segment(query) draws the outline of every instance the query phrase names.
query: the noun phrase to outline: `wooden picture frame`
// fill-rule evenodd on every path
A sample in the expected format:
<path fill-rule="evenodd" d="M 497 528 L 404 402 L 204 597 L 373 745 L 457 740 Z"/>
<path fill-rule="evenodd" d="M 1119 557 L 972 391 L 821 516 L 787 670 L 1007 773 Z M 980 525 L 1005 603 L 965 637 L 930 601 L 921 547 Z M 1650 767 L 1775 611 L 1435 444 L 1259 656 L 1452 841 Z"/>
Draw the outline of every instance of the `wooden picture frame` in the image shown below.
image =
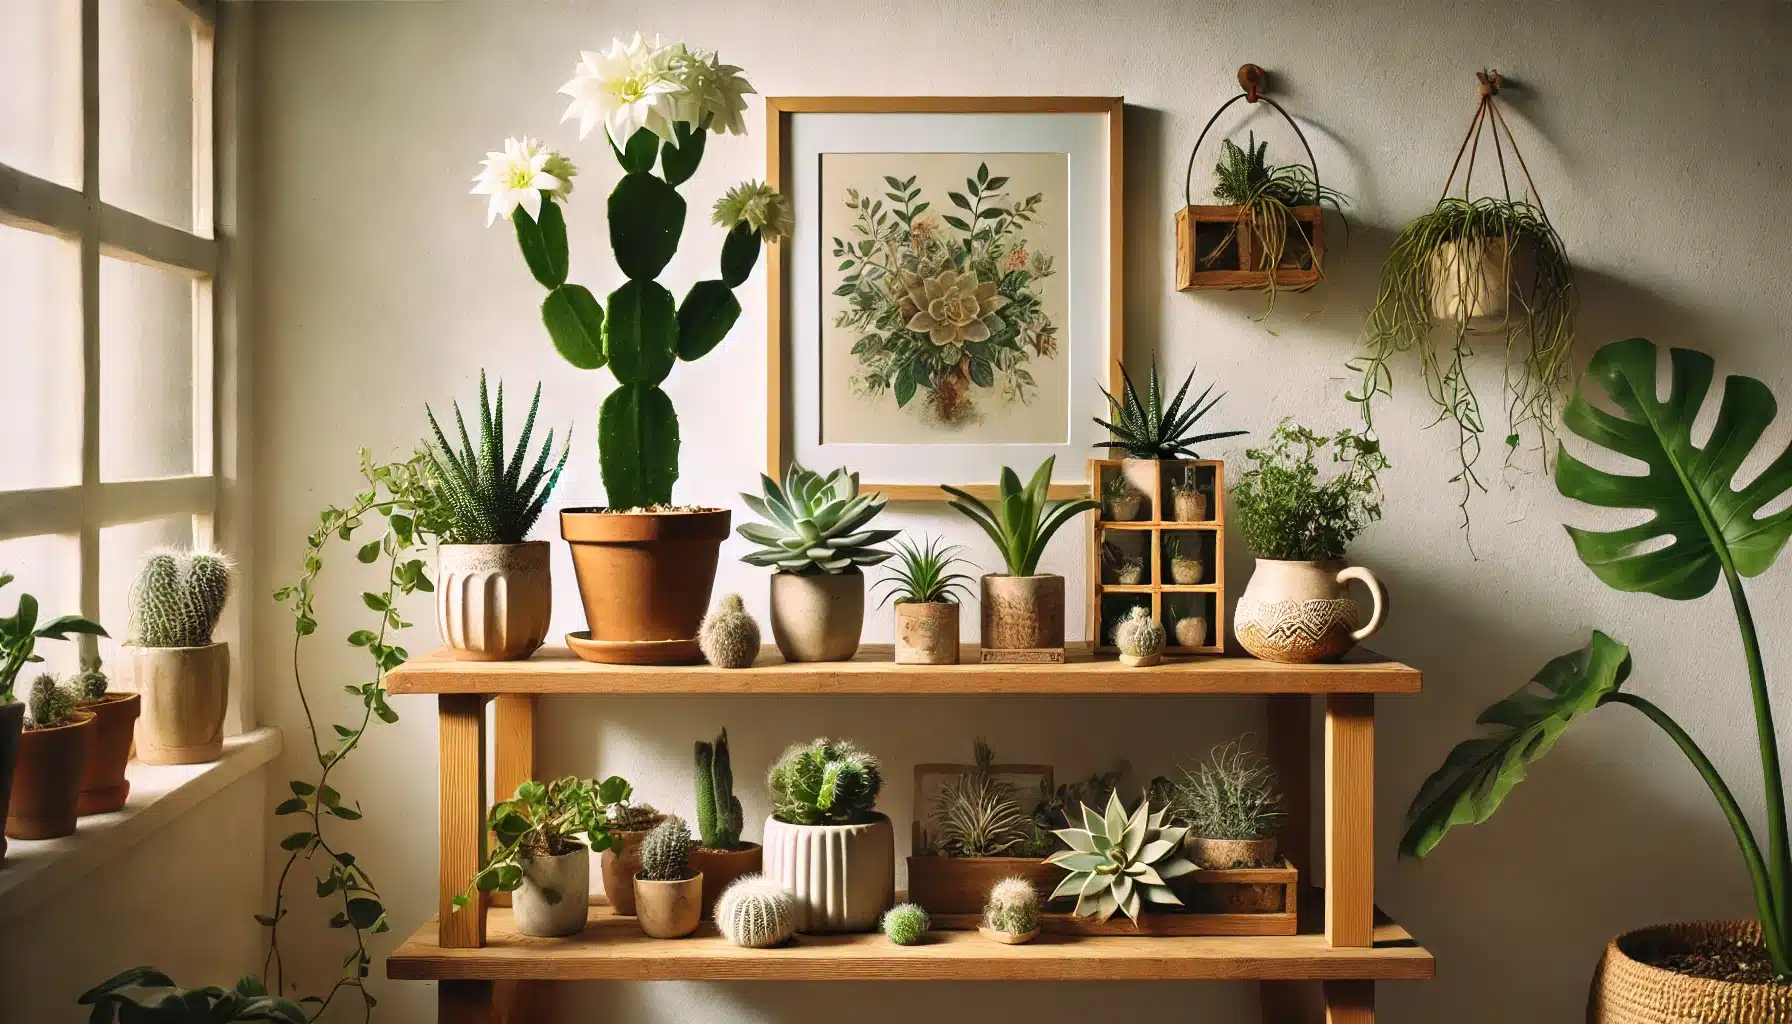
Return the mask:
<path fill-rule="evenodd" d="M 1117 475 L 1144 497 L 1143 519 L 1111 520 L 1107 501 L 1088 521 L 1088 633 L 1098 654 L 1118 653 L 1109 636 L 1108 604 L 1144 602 L 1166 633 L 1165 655 L 1220 654 L 1224 651 L 1226 602 L 1225 563 L 1225 485 L 1223 460 L 1120 460 L 1093 458 L 1088 460 L 1089 488 L 1101 500 L 1106 482 Z M 1173 582 L 1164 552 L 1167 537 L 1196 537 L 1206 564 L 1204 579 L 1194 585 Z M 1171 475 L 1190 470 L 1195 472 L 1208 499 L 1205 519 L 1182 521 L 1174 519 Z M 1136 584 L 1114 581 L 1103 561 L 1103 545 L 1109 533 L 1145 560 L 1142 577 Z M 1179 643 L 1168 612 L 1186 610 L 1199 604 L 1208 622 L 1207 643 L 1190 647 Z"/>
<path fill-rule="evenodd" d="M 911 473 L 892 473 L 851 454 L 805 458 L 832 466 L 843 461 L 864 473 L 862 488 L 898 501 L 948 501 L 939 483 L 952 483 L 985 500 L 996 495 L 995 479 L 1004 464 L 1024 474 L 1050 454 L 1059 455 L 1049 496 L 1056 499 L 1086 495 L 1087 486 L 1078 473 L 1075 456 L 1106 435 L 1086 422 L 1104 409 L 1096 384 L 1119 393 L 1123 355 L 1123 99 L 1119 97 L 961 97 L 943 96 L 861 97 L 767 97 L 767 183 L 790 198 L 800 220 L 794 238 L 768 243 L 767 473 L 777 479 L 804 448 L 888 449 L 891 461 L 918 458 Z M 802 375 L 793 361 L 802 325 L 794 305 L 796 246 L 808 240 L 821 243 L 820 221 L 806 227 L 808 198 L 791 193 L 801 175 L 793 165 L 793 121 L 806 115 L 1089 115 L 1101 119 L 1105 204 L 1101 210 L 1100 259 L 1086 256 L 1105 272 L 1099 295 L 1105 307 L 1093 321 L 1100 324 L 1099 353 L 1086 349 L 1092 343 L 1080 334 L 1066 338 L 1068 432 L 1065 443 L 825 445 L 797 443 L 796 388 Z M 941 480 L 926 479 L 928 447 L 949 448 L 956 465 L 940 470 Z M 1010 152 L 1051 152 L 1046 149 L 1010 148 Z M 820 334 L 820 307 L 816 307 L 815 331 Z M 927 153 L 924 149 L 905 150 L 898 146 L 889 151 Z M 824 254 L 817 257 L 817 266 L 828 265 Z M 989 448 L 988 457 L 972 449 Z M 1035 451 L 1022 456 L 1015 449 Z"/>

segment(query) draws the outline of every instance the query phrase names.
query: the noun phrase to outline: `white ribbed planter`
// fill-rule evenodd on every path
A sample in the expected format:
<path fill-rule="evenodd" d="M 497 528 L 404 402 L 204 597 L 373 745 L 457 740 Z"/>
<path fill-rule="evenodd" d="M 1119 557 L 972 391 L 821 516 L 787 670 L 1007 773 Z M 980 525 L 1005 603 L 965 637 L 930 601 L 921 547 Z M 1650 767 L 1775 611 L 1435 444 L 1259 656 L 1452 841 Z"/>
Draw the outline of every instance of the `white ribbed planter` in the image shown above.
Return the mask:
<path fill-rule="evenodd" d="M 894 833 L 889 819 L 879 813 L 870 823 L 851 825 L 793 825 L 769 816 L 764 825 L 764 874 L 793 893 L 796 930 L 801 933 L 866 931 L 874 929 L 882 915 L 894 902 Z"/>
<path fill-rule="evenodd" d="M 582 846 L 577 850 L 557 856 L 530 857 L 522 861 L 523 883 L 513 894 L 512 905 L 515 924 L 519 934 L 541 937 L 555 937 L 579 934 L 586 926 L 590 888 L 590 859 L 588 849 Z"/>
<path fill-rule="evenodd" d="M 438 548 L 437 623 L 444 643 L 459 660 L 500 661 L 525 659 L 542 645 L 547 635 L 552 604 L 549 566 L 550 546 L 547 541 L 529 541 L 513 545 L 443 545 Z"/>

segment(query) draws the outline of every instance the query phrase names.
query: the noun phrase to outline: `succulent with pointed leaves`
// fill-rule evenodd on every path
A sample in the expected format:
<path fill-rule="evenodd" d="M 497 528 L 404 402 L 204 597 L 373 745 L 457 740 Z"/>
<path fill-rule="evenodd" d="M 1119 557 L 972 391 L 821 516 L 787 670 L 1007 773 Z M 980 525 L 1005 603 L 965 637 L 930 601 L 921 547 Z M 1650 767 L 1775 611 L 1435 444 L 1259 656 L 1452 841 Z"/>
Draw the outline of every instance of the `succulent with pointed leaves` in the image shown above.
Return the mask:
<path fill-rule="evenodd" d="M 1076 896 L 1075 914 L 1095 917 L 1105 922 L 1118 910 L 1137 924 L 1145 904 L 1180 906 L 1181 902 L 1166 883 L 1194 871 L 1196 866 L 1179 855 L 1186 828 L 1163 825 L 1167 809 L 1153 812 L 1149 799 L 1143 799 L 1129 816 L 1116 793 L 1110 794 L 1104 813 L 1099 814 L 1082 804 L 1083 827 L 1057 830 L 1056 835 L 1070 847 L 1046 859 L 1069 872 L 1049 897 Z"/>
<path fill-rule="evenodd" d="M 837 574 L 880 563 L 894 553 L 872 547 L 896 537 L 898 529 L 866 529 L 868 522 L 882 511 L 887 501 L 879 494 L 860 495 L 858 474 L 839 468 L 824 477 L 793 462 L 786 471 L 782 485 L 762 473 L 763 497 L 742 493 L 743 500 L 766 522 L 743 524 L 736 529 L 741 536 L 763 547 L 741 559 L 749 564 L 801 575 Z"/>

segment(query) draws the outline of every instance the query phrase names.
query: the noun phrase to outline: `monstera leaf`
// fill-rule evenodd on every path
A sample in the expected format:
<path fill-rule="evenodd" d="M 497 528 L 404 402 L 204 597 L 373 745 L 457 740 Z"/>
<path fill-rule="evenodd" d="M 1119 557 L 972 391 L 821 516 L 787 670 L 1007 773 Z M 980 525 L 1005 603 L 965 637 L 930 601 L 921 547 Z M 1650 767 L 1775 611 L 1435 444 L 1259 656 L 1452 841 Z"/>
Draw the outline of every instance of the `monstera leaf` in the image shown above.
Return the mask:
<path fill-rule="evenodd" d="M 1580 437 L 1647 465 L 1646 476 L 1599 471 L 1561 449 L 1556 468 L 1557 489 L 1567 497 L 1602 507 L 1652 510 L 1655 516 L 1640 524 L 1606 533 L 1567 527 L 1580 557 L 1602 581 L 1616 589 L 1688 601 L 1708 594 L 1726 565 L 1743 576 L 1755 576 L 1770 567 L 1792 534 L 1792 507 L 1761 518 L 1757 512 L 1792 487 L 1792 448 L 1782 452 L 1740 491 L 1730 484 L 1777 411 L 1775 397 L 1761 381 L 1745 376 L 1728 376 L 1711 438 L 1702 448 L 1692 442 L 1692 427 L 1712 384 L 1714 361 L 1704 353 L 1686 349 L 1671 349 L 1672 386 L 1666 401 L 1657 400 L 1657 347 L 1647 339 L 1635 338 L 1602 346 L 1590 362 L 1586 377 L 1602 386 L 1622 416 L 1596 407 L 1578 394 L 1564 411 L 1564 425 Z M 1654 545 L 1662 537 L 1673 538 L 1665 547 Z"/>
<path fill-rule="evenodd" d="M 1587 647 L 1549 661 L 1526 686 L 1482 712 L 1477 724 L 1497 726 L 1495 732 L 1457 744 L 1440 768 L 1426 779 L 1408 811 L 1409 826 L 1400 844 L 1401 856 L 1425 857 L 1453 825 L 1482 823 L 1498 809 L 1506 795 L 1525 778 L 1528 766 L 1548 752 L 1563 732 L 1580 716 L 1597 707 L 1626 681 L 1632 667 L 1628 647 L 1595 630 Z"/>

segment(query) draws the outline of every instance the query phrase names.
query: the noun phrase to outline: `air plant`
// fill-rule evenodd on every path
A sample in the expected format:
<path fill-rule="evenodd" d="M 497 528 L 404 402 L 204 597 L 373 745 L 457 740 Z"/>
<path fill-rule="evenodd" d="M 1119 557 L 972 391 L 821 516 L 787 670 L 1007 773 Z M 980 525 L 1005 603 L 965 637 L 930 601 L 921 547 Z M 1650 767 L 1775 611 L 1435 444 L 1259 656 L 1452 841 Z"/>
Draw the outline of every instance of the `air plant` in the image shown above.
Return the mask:
<path fill-rule="evenodd" d="M 944 855 L 954 857 L 996 857 L 1013 855 L 1026 845 L 1030 836 L 1030 819 L 1021 806 L 1012 786 L 992 774 L 994 754 L 987 741 L 979 736 L 974 745 L 975 770 L 949 779 L 934 804 L 931 817 L 936 846 Z"/>
<path fill-rule="evenodd" d="M 897 540 L 894 545 L 897 561 L 893 563 L 892 574 L 878 582 L 875 586 L 888 588 L 881 603 L 888 603 L 893 597 L 897 604 L 956 602 L 955 592 L 970 596 L 969 575 L 951 571 L 954 565 L 969 563 L 957 554 L 964 550 L 960 545 L 943 546 L 940 538 L 926 538 L 920 547 L 906 540 Z"/>

